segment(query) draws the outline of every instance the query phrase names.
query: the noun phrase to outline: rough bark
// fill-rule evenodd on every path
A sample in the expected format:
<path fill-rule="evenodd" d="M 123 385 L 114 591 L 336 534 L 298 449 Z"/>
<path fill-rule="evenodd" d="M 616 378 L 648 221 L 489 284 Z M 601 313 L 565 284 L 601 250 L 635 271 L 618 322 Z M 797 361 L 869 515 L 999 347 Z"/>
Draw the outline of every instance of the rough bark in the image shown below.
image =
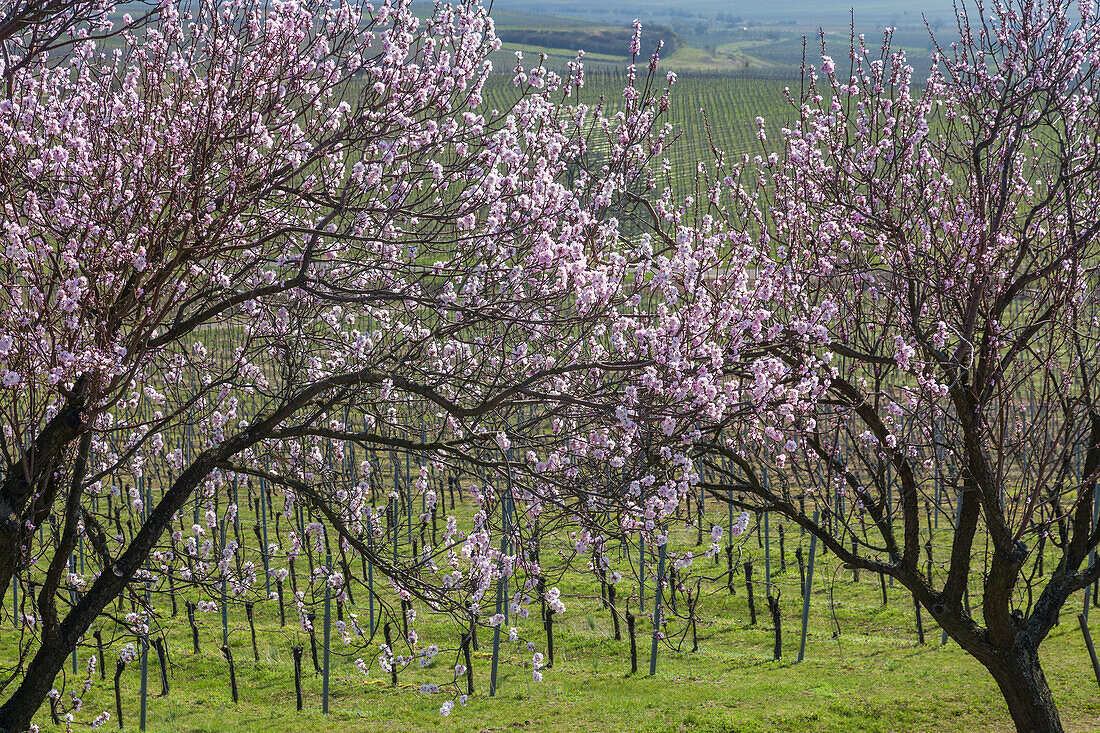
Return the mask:
<path fill-rule="evenodd" d="M 1057 707 L 1042 670 L 1036 649 L 1017 646 L 1006 651 L 981 659 L 996 681 L 1004 697 L 1017 730 L 1021 733 L 1062 733 L 1063 729 Z"/>
<path fill-rule="evenodd" d="M 25 526 L 28 510 L 33 514 L 32 522 L 36 527 L 49 513 L 57 490 L 56 481 L 50 481 L 66 449 L 78 436 L 83 426 L 82 398 L 60 412 L 46 425 L 20 460 L 7 466 L 0 482 L 0 604 L 4 601 L 17 567 L 24 555 L 23 541 L 34 531 Z M 36 490 L 39 496 L 33 509 L 27 506 Z M 76 389 L 83 390 L 83 383 Z"/>

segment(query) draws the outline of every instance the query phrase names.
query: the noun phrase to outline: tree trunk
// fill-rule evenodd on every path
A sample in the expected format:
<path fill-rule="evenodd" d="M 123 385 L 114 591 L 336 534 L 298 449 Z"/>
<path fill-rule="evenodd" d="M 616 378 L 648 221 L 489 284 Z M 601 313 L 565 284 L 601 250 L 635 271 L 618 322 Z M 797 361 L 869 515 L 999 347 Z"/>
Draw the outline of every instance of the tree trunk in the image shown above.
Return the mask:
<path fill-rule="evenodd" d="M 18 532 L 9 531 L 7 527 L 0 527 L 0 604 L 4 603 L 8 590 L 12 583 L 20 555 Z"/>
<path fill-rule="evenodd" d="M 22 733 L 30 728 L 32 719 L 53 686 L 53 681 L 64 665 L 68 655 L 68 647 L 56 633 L 45 640 L 28 665 L 17 691 L 0 709 L 0 730 L 4 733 Z"/>
<path fill-rule="evenodd" d="M 88 381 L 86 375 L 78 377 L 72 392 L 75 397 L 49 421 L 36 438 L 25 456 L 17 462 L 7 466 L 0 482 L 0 605 L 4 601 L 20 559 L 25 555 L 22 547 L 27 531 L 24 523 L 28 518 L 32 520 L 31 533 L 48 515 L 57 491 L 57 483 L 48 479 L 43 483 L 43 475 L 50 476 L 59 465 L 66 447 L 74 441 L 84 424 L 81 414 L 84 407 L 84 392 Z M 38 508 L 30 517 L 23 516 L 28 503 L 37 491 Z"/>
<path fill-rule="evenodd" d="M 1022 733 L 1062 733 L 1063 729 L 1055 701 L 1042 671 L 1037 651 L 1029 648 L 1014 647 L 989 659 L 981 659 L 996 681 L 1003 695 L 1017 729 Z"/>
<path fill-rule="evenodd" d="M 41 645 L 29 663 L 17 688 L 0 708 L 0 733 L 22 733 L 30 727 L 31 719 L 53 687 L 53 681 L 78 641 L 88 630 L 105 607 L 121 594 L 139 567 L 144 562 L 173 517 L 182 507 L 196 485 L 210 473 L 219 461 L 257 442 L 258 431 L 246 438 L 236 437 L 204 452 L 180 475 L 151 512 L 122 555 L 100 574 L 60 624 L 44 632 Z"/>

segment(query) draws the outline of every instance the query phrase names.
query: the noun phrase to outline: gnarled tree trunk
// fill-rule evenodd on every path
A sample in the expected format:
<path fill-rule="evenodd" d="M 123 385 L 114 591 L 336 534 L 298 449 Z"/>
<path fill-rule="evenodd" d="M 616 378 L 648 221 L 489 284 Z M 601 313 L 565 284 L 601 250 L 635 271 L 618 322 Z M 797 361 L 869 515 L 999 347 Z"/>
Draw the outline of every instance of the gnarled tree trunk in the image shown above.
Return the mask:
<path fill-rule="evenodd" d="M 1062 733 L 1063 729 L 1056 703 L 1043 673 L 1036 648 L 1018 645 L 1006 650 L 997 652 L 990 656 L 979 657 L 996 681 L 1007 704 L 1016 728 L 1021 733 Z"/>

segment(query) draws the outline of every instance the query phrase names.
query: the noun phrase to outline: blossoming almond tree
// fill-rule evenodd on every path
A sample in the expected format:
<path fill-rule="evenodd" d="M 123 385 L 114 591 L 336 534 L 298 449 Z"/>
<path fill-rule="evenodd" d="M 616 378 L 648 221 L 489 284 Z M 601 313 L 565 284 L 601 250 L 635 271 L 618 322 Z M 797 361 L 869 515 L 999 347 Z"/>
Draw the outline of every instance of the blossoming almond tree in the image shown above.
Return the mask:
<path fill-rule="evenodd" d="M 781 512 L 815 534 L 846 564 L 892 577 L 906 587 L 949 635 L 986 667 L 997 682 L 1019 731 L 1059 731 L 1062 725 L 1039 661 L 1039 647 L 1070 597 L 1100 579 L 1096 493 L 1100 462 L 1100 240 L 1100 104 L 1100 26 L 1093 3 L 1022 0 L 958 12 L 960 39 L 939 49 L 925 83 L 918 84 L 902 53 L 891 51 L 889 30 L 881 53 L 854 38 L 849 58 L 833 60 L 823 49 L 819 67 L 807 67 L 802 92 L 792 96 L 793 123 L 777 147 L 770 146 L 728 183 L 727 222 L 736 230 L 759 232 L 774 261 L 763 276 L 790 295 L 776 303 L 774 339 L 738 376 L 747 387 L 741 402 L 759 415 L 749 435 L 713 434 L 701 447 L 702 465 L 721 471 L 723 457 L 736 469 L 706 482 L 718 499 L 734 485 L 750 508 Z M 770 483 L 760 469 L 771 465 Z"/>
<path fill-rule="evenodd" d="M 4 244 L 0 259 L 0 407 L 4 464 L 0 495 L 0 600 L 22 578 L 23 641 L 0 717 L 0 731 L 25 731 L 70 652 L 110 602 L 127 592 L 145 605 L 124 620 L 139 635 L 147 630 L 167 573 L 193 584 L 220 582 L 238 597 L 260 587 L 254 561 L 243 561 L 225 528 L 235 523 L 238 482 L 265 481 L 281 493 L 288 523 L 299 505 L 320 520 L 290 533 L 284 559 L 335 532 L 339 549 L 362 553 L 403 598 L 419 596 L 440 610 L 464 611 L 520 564 L 537 574 L 537 555 L 515 551 L 542 506 L 559 510 L 588 500 L 587 479 L 604 461 L 639 462 L 642 478 L 684 451 L 678 433 L 663 431 L 666 452 L 644 459 L 635 438 L 645 399 L 623 401 L 633 374 L 691 374 L 705 338 L 677 340 L 684 283 L 698 276 L 698 258 L 620 244 L 615 209 L 624 191 L 652 185 L 647 165 L 668 140 L 658 125 L 672 79 L 651 94 L 630 84 L 615 115 L 572 101 L 584 75 L 578 63 L 566 79 L 540 68 L 516 70 L 522 93 L 510 110 L 486 110 L 480 94 L 497 43 L 486 11 L 475 2 L 439 6 L 421 24 L 404 2 L 163 2 L 148 16 L 113 15 L 101 4 L 18 3 L 4 19 L 3 95 L 0 99 L 0 199 Z M 378 549 L 387 513 L 368 504 L 371 463 L 364 461 L 353 481 L 329 459 L 353 445 L 417 456 L 418 489 L 429 502 L 428 472 L 458 464 L 484 475 L 474 530 L 464 535 L 449 520 L 443 546 L 392 556 Z M 128 503 L 136 525 L 127 533 L 110 510 L 113 495 Z M 322 566 L 313 579 L 341 591 L 349 578 Z M 89 568 L 69 560 L 80 542 L 94 548 Z M 585 167 L 586 151 L 599 148 L 601 165 Z M 301 590 L 294 599 L 306 625 Z"/>

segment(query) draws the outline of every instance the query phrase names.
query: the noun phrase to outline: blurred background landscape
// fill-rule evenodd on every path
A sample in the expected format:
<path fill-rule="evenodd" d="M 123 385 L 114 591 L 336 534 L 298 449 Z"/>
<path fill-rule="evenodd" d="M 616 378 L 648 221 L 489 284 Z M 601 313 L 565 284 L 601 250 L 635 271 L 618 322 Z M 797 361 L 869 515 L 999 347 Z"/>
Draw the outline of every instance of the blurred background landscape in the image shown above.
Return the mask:
<path fill-rule="evenodd" d="M 561 71 L 583 49 L 586 77 L 582 101 L 615 104 L 621 99 L 635 17 L 643 23 L 643 40 L 638 62 L 640 78 L 657 41 L 662 41 L 660 83 L 669 69 L 679 78 L 666 121 L 673 124 L 677 141 L 667 150 L 667 184 L 680 196 L 692 193 L 697 164 L 712 164 L 719 150 L 727 161 L 761 152 L 755 119 L 763 116 L 768 137 L 774 140 L 789 121 L 792 109 L 784 94 L 788 88 L 797 93 L 802 63 L 820 65 L 823 36 L 827 51 L 842 67 L 854 35 L 863 34 L 871 54 L 877 58 L 886 30 L 891 28 L 893 49 L 904 49 L 918 80 L 923 80 L 931 63 L 933 33 L 948 43 L 959 34 L 950 0 L 928 0 L 920 4 L 883 0 L 853 0 L 849 2 L 805 2 L 782 0 L 764 3 L 717 0 L 604 0 L 495 0 L 490 9 L 503 46 L 493 57 L 495 76 L 486 87 L 486 108 L 505 109 L 520 95 L 512 80 L 517 51 L 523 52 L 525 67 L 537 66 L 542 53 L 547 66 Z M 430 4 L 413 5 L 422 18 L 430 13 Z"/>

